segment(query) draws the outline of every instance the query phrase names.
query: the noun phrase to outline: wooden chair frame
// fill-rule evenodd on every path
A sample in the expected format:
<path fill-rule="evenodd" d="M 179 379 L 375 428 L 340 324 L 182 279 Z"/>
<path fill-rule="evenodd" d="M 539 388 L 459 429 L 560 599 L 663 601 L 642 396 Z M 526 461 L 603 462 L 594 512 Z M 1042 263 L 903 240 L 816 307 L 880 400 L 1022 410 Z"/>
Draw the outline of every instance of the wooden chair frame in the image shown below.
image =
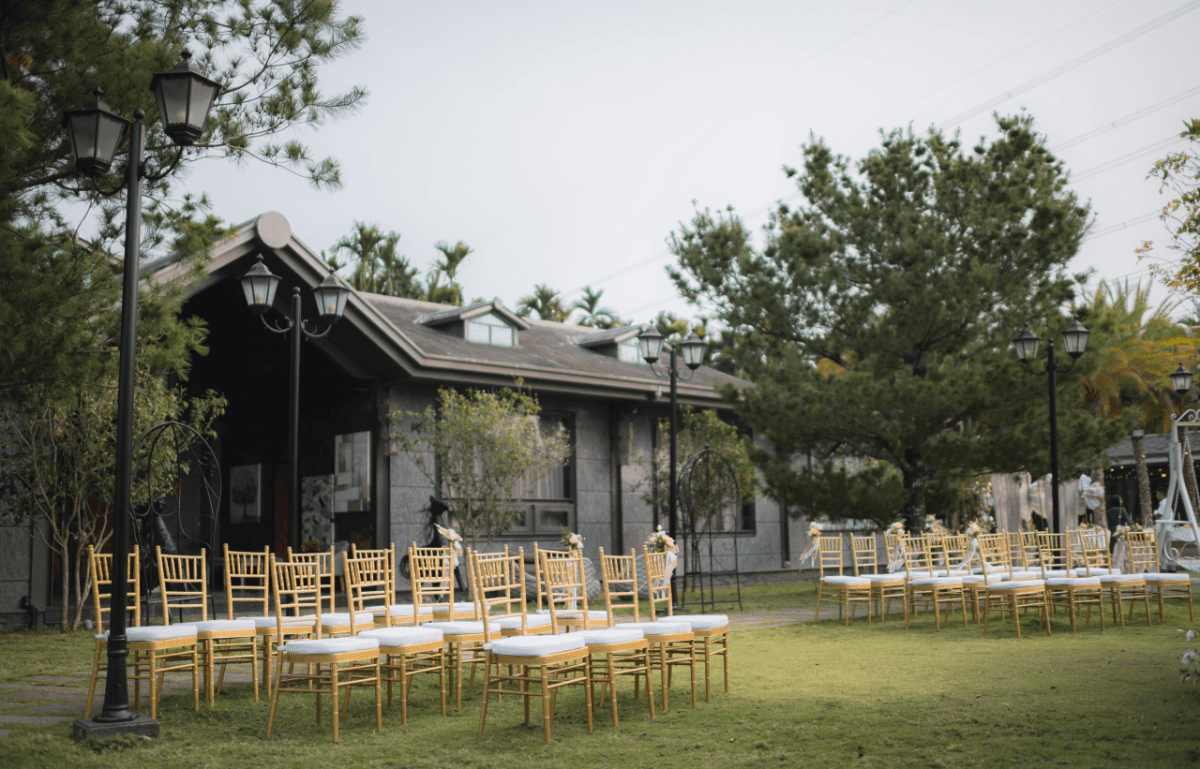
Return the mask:
<path fill-rule="evenodd" d="M 1090 624 L 1093 606 L 1098 609 L 1101 633 L 1104 629 L 1105 615 L 1103 600 L 1105 591 L 1096 578 L 1063 576 L 1057 574 L 1060 570 L 1051 569 L 1054 564 L 1067 563 L 1069 556 L 1066 534 L 1057 534 L 1046 532 L 1038 532 L 1035 538 L 1038 548 L 1037 560 L 1043 573 L 1047 605 L 1050 613 L 1056 615 L 1058 607 L 1063 606 L 1068 613 L 1073 633 L 1077 632 L 1077 617 L 1087 608 L 1086 622 Z"/>
<path fill-rule="evenodd" d="M 328 602 L 328 607 L 325 611 L 331 614 L 336 613 L 336 578 L 335 571 L 336 555 L 334 547 L 331 545 L 328 551 L 323 550 L 314 552 L 294 552 L 292 548 L 288 545 L 287 554 L 289 562 L 311 563 L 315 565 L 320 582 L 322 599 Z"/>
<path fill-rule="evenodd" d="M 717 632 L 709 634 L 706 639 L 690 628 L 687 633 L 647 636 L 652 651 L 658 651 L 660 686 L 662 690 L 663 712 L 669 711 L 669 693 L 674 667 L 688 667 L 691 690 L 691 705 L 697 707 L 697 679 L 696 670 L 698 645 L 703 654 L 701 658 L 705 665 L 706 692 L 709 688 L 710 677 L 709 670 L 714 657 L 723 656 L 728 686 L 728 632 Z M 658 603 L 665 603 L 665 614 L 668 621 L 673 615 L 673 586 L 667 572 L 667 552 L 651 551 L 643 544 L 643 555 L 646 568 L 650 615 L 653 620 L 658 618 Z"/>
<path fill-rule="evenodd" d="M 917 536 L 905 536 L 901 538 L 901 555 L 905 563 L 907 597 L 905 619 L 907 629 L 921 599 L 932 605 L 935 615 L 935 626 L 940 632 L 942 604 L 946 607 L 948 622 L 954 601 L 958 602 L 962 611 L 964 628 L 967 624 L 965 593 L 962 578 L 931 576 L 938 573 L 932 562 L 932 556 L 927 539 Z"/>
<path fill-rule="evenodd" d="M 228 544 L 223 544 L 225 591 L 226 589 L 227 619 L 237 619 L 236 604 L 248 603 L 260 611 L 241 617 L 255 619 L 261 665 L 260 679 L 262 685 L 270 693 L 274 644 L 273 640 L 276 633 L 275 625 L 262 622 L 263 618 L 270 618 L 270 547 L 264 547 L 262 551 L 234 551 L 229 549 Z"/>
<path fill-rule="evenodd" d="M 1159 568 L 1157 538 L 1157 531 L 1153 528 L 1142 531 L 1129 531 L 1126 536 L 1133 572 L 1141 575 L 1146 581 L 1148 591 L 1154 594 L 1159 608 L 1160 624 L 1165 624 L 1165 600 L 1186 600 L 1188 604 L 1190 621 L 1195 622 L 1194 615 L 1191 580 L 1191 575 L 1187 572 L 1161 572 Z M 1131 619 L 1133 607 L 1131 602 L 1130 613 Z"/>
<path fill-rule="evenodd" d="M 818 620 L 822 600 L 828 595 L 837 601 L 839 619 L 843 619 L 848 627 L 859 603 L 866 603 L 868 621 L 871 625 L 871 604 L 873 597 L 870 580 L 845 574 L 844 544 L 842 537 L 838 535 L 822 535 L 818 538 L 817 561 L 819 575 L 817 604 L 814 616 Z M 826 574 L 827 570 L 836 570 L 836 574 Z"/>
<path fill-rule="evenodd" d="M 330 694 L 333 741 L 339 743 L 339 698 L 341 690 L 345 692 L 340 714 L 341 720 L 347 716 L 351 691 L 357 686 L 373 685 L 375 695 L 376 732 L 382 731 L 382 712 L 380 654 L 379 648 L 352 648 L 346 651 L 328 650 L 321 653 L 303 653 L 288 650 L 287 635 L 312 634 L 318 642 L 322 639 L 322 605 L 324 601 L 324 576 L 318 564 L 310 560 L 280 562 L 271 557 L 272 585 L 280 647 L 276 656 L 276 672 L 267 731 L 267 738 L 272 737 L 279 695 L 283 693 L 307 694 L 316 698 L 316 724 L 322 721 L 322 695 Z M 334 644 L 355 639 L 328 639 Z M 298 664 L 305 672 L 295 672 Z M 303 619 L 311 611 L 311 619 Z M 288 673 L 283 672 L 287 663 Z"/>
<path fill-rule="evenodd" d="M 652 683 L 653 663 L 649 641 L 644 637 L 639 641 L 612 643 L 592 643 L 589 639 L 589 650 L 592 655 L 593 690 L 598 682 L 601 686 L 599 707 L 603 707 L 606 694 L 612 695 L 611 710 L 613 726 L 618 726 L 619 718 L 615 681 L 622 676 L 631 676 L 634 681 L 634 700 L 640 699 L 640 683 L 645 676 L 647 697 L 651 720 L 656 719 Z M 603 548 L 599 548 L 603 596 L 610 621 L 615 619 L 615 611 L 632 610 L 634 623 L 640 622 L 639 605 L 639 584 L 635 550 L 631 548 L 629 554 L 620 556 L 606 555 Z"/>
<path fill-rule="evenodd" d="M 1109 547 L 1108 530 L 1072 530 L 1068 532 L 1068 540 L 1073 550 L 1079 552 L 1084 561 L 1087 576 L 1099 576 L 1101 583 L 1108 592 L 1114 623 L 1119 622 L 1123 628 L 1125 624 L 1124 604 L 1129 601 L 1129 618 L 1132 619 L 1134 603 L 1139 600 L 1143 603 L 1147 625 L 1152 625 L 1149 603 L 1149 589 L 1145 578 L 1135 574 L 1126 575 L 1113 572 Z"/>
<path fill-rule="evenodd" d="M 1006 608 L 1013 618 L 1018 637 L 1021 637 L 1020 617 L 1023 610 L 1038 609 L 1040 622 L 1044 623 L 1047 634 L 1051 634 L 1045 585 L 1041 579 L 1014 579 L 1007 536 L 1002 534 L 979 536 L 979 551 L 983 565 L 983 584 L 978 589 L 983 616 L 984 634 L 988 635 L 991 610 L 993 606 L 1000 608 L 1002 621 Z M 994 570 L 988 566 L 1001 566 Z"/>
<path fill-rule="evenodd" d="M 606 555 L 602 546 L 599 550 L 599 558 L 601 566 L 602 587 L 606 610 L 615 623 L 617 612 L 631 611 L 634 623 L 640 621 L 639 581 L 635 549 L 631 548 L 628 555 Z"/>
<path fill-rule="evenodd" d="M 880 572 L 876 547 L 876 541 L 874 535 L 860 536 L 850 536 L 855 576 L 867 578 L 871 583 L 870 588 L 872 604 L 878 606 L 881 622 L 885 622 L 887 609 L 893 599 L 900 598 L 903 607 L 907 599 L 907 591 L 905 587 L 905 576 L 903 572 Z M 870 603 L 868 607 L 870 613 L 871 607 Z"/>

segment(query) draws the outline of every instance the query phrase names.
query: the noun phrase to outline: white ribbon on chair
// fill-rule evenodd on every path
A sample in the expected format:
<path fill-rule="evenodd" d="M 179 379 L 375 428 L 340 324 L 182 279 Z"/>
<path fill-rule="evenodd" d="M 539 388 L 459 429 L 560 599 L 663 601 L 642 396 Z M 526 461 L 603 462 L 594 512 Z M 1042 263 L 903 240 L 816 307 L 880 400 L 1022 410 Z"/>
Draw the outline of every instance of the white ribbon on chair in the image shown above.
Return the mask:
<path fill-rule="evenodd" d="M 1113 567 L 1121 570 L 1121 573 L 1128 574 L 1133 573 L 1130 551 L 1125 538 L 1117 539 L 1111 558 L 1111 563 Z"/>
<path fill-rule="evenodd" d="M 957 575 L 965 569 L 969 569 L 970 565 L 978 551 L 978 544 L 976 539 L 972 537 L 971 540 L 971 547 L 969 552 L 963 561 L 955 568 L 947 573 L 951 576 Z"/>
<path fill-rule="evenodd" d="M 819 537 L 817 537 L 803 554 L 799 556 L 797 563 L 801 566 L 805 565 L 808 562 L 812 561 L 819 547 Z"/>
<path fill-rule="evenodd" d="M 903 543 L 898 543 L 896 548 L 893 552 L 889 553 L 888 573 L 894 573 L 904 569 L 904 557 L 906 553 Z"/>

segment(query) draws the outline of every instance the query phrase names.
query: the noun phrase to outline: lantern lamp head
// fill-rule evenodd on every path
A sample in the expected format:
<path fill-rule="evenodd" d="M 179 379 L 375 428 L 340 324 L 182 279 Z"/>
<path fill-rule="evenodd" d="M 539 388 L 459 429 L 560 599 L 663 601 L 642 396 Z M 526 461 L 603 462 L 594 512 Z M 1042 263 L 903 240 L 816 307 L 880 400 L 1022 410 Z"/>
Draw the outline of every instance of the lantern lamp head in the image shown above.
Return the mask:
<path fill-rule="evenodd" d="M 63 123 L 68 135 L 77 170 L 88 176 L 101 176 L 108 172 L 129 123 L 118 115 L 100 98 L 103 92 L 98 86 L 93 92 L 96 98 L 86 103 L 82 109 L 65 113 Z"/>
<path fill-rule="evenodd" d="M 220 84 L 204 75 L 190 63 L 191 53 L 185 49 L 180 62 L 169 72 L 154 75 L 150 86 L 155 96 L 163 129 L 177 146 L 191 146 L 202 136 L 210 109 L 220 90 Z"/>
<path fill-rule="evenodd" d="M 339 282 L 334 273 L 330 273 L 313 291 L 318 310 L 318 314 L 323 318 L 331 322 L 335 322 L 343 317 L 350 289 Z"/>
<path fill-rule="evenodd" d="M 1083 325 L 1079 323 L 1078 318 L 1074 318 L 1063 334 L 1065 351 L 1073 358 L 1077 358 L 1081 356 L 1086 349 L 1088 339 L 1090 332 Z"/>
<path fill-rule="evenodd" d="M 259 255 L 255 264 L 241 279 L 242 286 L 247 304 L 252 311 L 261 315 L 273 305 L 275 294 L 281 279 L 270 272 L 263 263 L 263 257 Z"/>
<path fill-rule="evenodd" d="M 1193 377 L 1192 373 L 1179 364 L 1178 368 L 1170 376 L 1173 389 L 1178 393 L 1185 396 L 1191 389 Z"/>
<path fill-rule="evenodd" d="M 660 357 L 664 339 L 662 335 L 653 325 L 648 325 L 638 337 L 639 352 L 642 358 L 648 363 L 652 364 L 658 361 Z"/>
<path fill-rule="evenodd" d="M 694 371 L 702 364 L 705 348 L 705 344 L 695 333 L 691 333 L 681 344 L 681 353 L 683 361 L 688 368 Z"/>
<path fill-rule="evenodd" d="M 1036 359 L 1040 338 L 1035 335 L 1028 324 L 1027 324 L 1013 341 L 1014 346 L 1019 360 L 1024 361 Z"/>

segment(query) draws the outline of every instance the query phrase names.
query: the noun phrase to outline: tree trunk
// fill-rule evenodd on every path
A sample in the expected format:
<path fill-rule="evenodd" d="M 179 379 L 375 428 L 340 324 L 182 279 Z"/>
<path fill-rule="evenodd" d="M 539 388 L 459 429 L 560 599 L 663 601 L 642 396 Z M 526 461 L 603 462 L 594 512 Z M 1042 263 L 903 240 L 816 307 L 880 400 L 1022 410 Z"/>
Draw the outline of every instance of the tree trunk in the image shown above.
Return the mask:
<path fill-rule="evenodd" d="M 1149 525 L 1153 519 L 1152 501 L 1148 469 L 1145 458 L 1144 441 L 1142 436 L 1131 437 L 1132 449 L 1135 459 L 1139 504 L 1139 522 L 1143 525 Z"/>
<path fill-rule="evenodd" d="M 69 540 L 64 540 L 61 544 L 60 558 L 61 588 L 60 632 L 66 633 L 68 629 L 70 605 L 70 544 Z"/>
<path fill-rule="evenodd" d="M 907 467 L 902 471 L 904 486 L 909 494 L 903 513 L 906 530 L 912 534 L 918 534 L 924 530 L 925 518 L 925 488 L 927 480 L 925 476 L 923 461 L 915 449 L 908 448 L 905 457 Z"/>

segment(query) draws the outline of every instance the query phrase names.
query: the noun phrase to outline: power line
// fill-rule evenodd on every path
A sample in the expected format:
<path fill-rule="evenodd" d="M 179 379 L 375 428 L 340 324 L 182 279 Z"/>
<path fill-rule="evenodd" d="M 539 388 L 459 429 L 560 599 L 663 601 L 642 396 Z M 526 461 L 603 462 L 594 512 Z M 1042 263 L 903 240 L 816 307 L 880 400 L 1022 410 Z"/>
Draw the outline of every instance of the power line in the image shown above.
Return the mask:
<path fill-rule="evenodd" d="M 1184 139 L 1176 135 L 1143 147 L 1086 170 L 1071 178 L 1071 182 L 1079 182 L 1138 159 L 1147 155 L 1154 154 Z"/>
<path fill-rule="evenodd" d="M 1144 35 L 1184 15 L 1200 8 L 1200 0 L 1192 1 L 1063 64 L 1023 83 L 997 96 L 991 98 L 939 124 L 939 129 L 955 126 L 972 117 L 995 107 L 1019 95 L 1034 89 L 1078 67 Z"/>
<path fill-rule="evenodd" d="M 1125 116 L 1113 122 L 1091 130 L 1050 148 L 1053 151 L 1058 152 L 1088 140 L 1109 131 L 1127 124 L 1191 97 L 1200 94 L 1200 85 L 1151 106 Z"/>
<path fill-rule="evenodd" d="M 1084 242 L 1123 230 L 1134 225 L 1142 223 L 1160 217 L 1161 213 L 1160 209 L 1151 212 L 1124 222 L 1106 227 L 1088 234 L 1084 239 Z"/>

